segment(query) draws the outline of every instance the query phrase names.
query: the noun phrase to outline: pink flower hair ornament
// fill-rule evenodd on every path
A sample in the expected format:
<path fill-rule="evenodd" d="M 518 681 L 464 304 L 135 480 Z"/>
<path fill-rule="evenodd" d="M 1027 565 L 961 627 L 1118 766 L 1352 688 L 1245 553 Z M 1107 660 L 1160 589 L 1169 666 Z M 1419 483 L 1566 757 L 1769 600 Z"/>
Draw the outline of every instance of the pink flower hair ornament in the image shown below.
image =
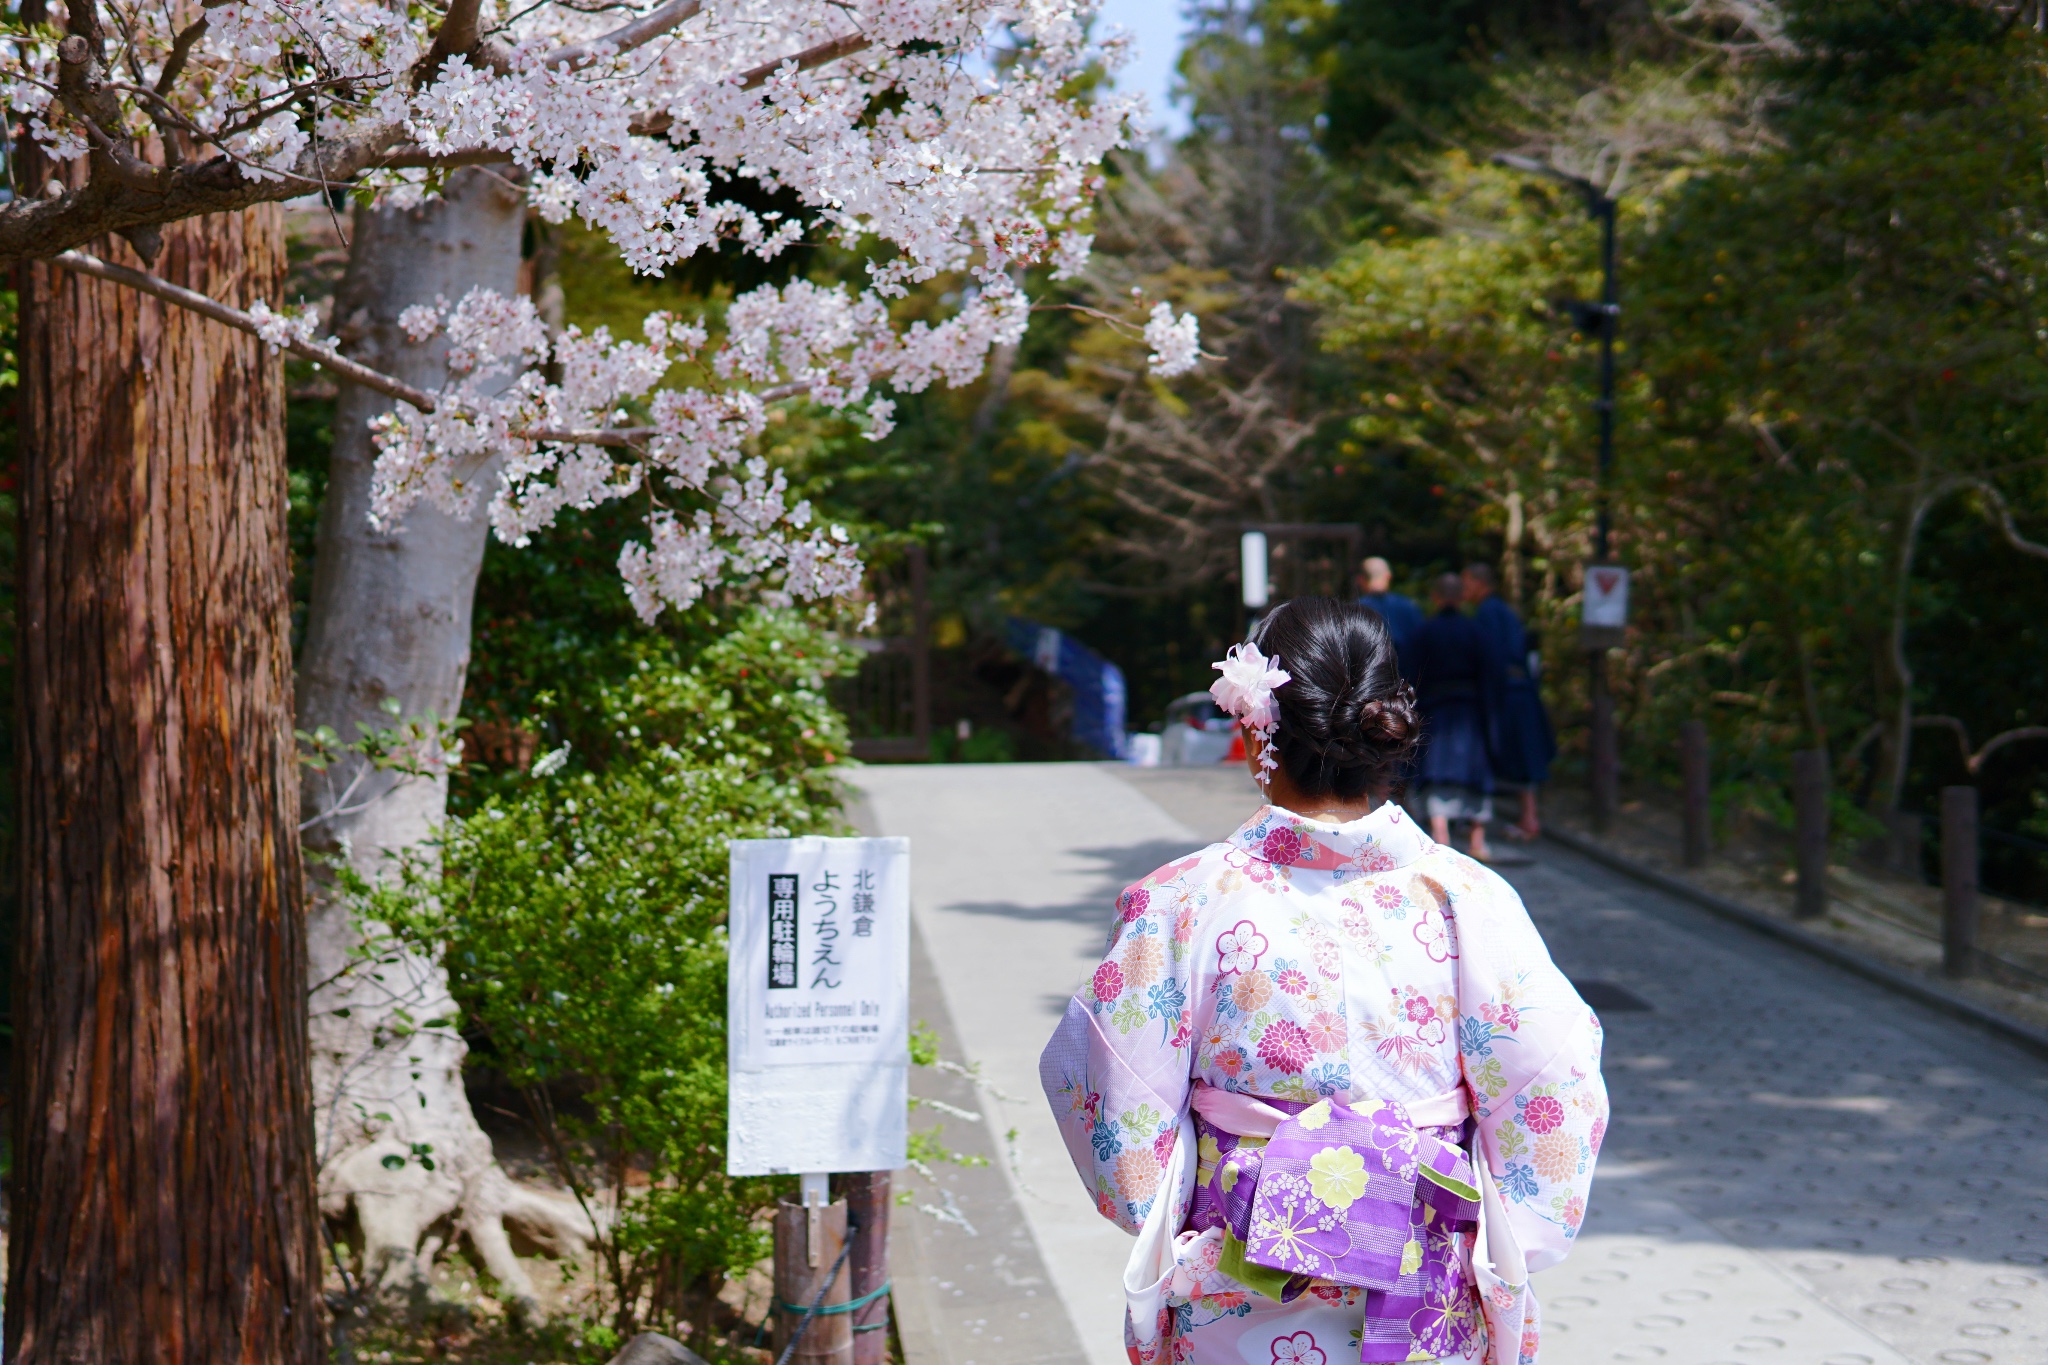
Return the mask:
<path fill-rule="evenodd" d="M 1290 681 L 1292 676 L 1280 668 L 1278 658 L 1267 659 L 1254 643 L 1232 646 L 1225 659 L 1211 666 L 1223 675 L 1211 685 L 1210 694 L 1221 710 L 1237 718 L 1241 724 L 1259 736 L 1262 746 L 1260 782 L 1263 786 L 1278 764 L 1273 738 L 1279 719 L 1274 690 Z"/>

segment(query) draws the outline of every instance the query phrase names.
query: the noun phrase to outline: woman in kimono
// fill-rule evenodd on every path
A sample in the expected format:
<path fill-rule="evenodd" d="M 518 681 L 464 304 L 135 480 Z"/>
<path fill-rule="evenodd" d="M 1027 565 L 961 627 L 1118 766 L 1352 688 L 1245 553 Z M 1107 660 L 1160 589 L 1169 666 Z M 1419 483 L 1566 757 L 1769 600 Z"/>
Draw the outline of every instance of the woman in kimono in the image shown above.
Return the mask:
<path fill-rule="evenodd" d="M 1561 1259 L 1580 1225 L 1607 1118 L 1598 1021 L 1554 964 L 1515 892 L 1492 871 L 1430 838 L 1390 799 L 1390 787 L 1415 744 L 1419 720 L 1384 626 L 1371 612 L 1327 599 L 1295 599 L 1268 615 L 1224 664 L 1213 695 L 1245 725 L 1249 761 L 1269 800 L 1233 836 L 1159 869 L 1122 893 L 1105 958 L 1075 997 L 1041 1059 L 1041 1077 L 1071 1155 L 1099 1211 L 1139 1238 L 1126 1274 L 1126 1342 L 1134 1365 L 1320 1365 L 1428 1360 L 1535 1365 L 1540 1323 L 1527 1275 Z"/>

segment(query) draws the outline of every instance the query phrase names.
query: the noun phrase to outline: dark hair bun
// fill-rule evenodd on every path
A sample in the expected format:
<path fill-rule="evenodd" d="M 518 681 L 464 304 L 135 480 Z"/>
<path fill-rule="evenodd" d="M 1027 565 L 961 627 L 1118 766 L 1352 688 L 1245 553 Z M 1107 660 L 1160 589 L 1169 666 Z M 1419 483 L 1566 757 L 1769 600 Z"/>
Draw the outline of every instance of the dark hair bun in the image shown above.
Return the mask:
<path fill-rule="evenodd" d="M 1400 784 L 1420 738 L 1421 724 L 1412 689 L 1401 679 L 1391 637 L 1379 615 L 1366 607 L 1322 597 L 1291 599 L 1260 620 L 1250 639 L 1290 675 L 1290 681 L 1273 692 L 1280 718 L 1274 738 L 1280 762 L 1295 785 L 1309 796 L 1353 801 L 1369 793 L 1392 793 Z"/>

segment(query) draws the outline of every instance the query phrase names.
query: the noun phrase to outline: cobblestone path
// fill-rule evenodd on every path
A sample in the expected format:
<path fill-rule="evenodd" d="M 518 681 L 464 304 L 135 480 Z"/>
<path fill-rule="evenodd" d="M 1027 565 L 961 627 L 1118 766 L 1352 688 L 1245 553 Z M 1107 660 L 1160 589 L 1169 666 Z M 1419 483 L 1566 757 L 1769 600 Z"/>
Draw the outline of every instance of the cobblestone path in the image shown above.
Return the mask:
<path fill-rule="evenodd" d="M 2048 1359 L 2048 1064 L 1856 979 L 1561 852 L 1543 849 L 1535 866 L 1509 870 L 1561 965 L 1578 981 L 1607 983 L 1639 997 L 1649 1010 L 1602 1009 L 1609 1040 L 1604 1064 L 1615 1112 L 1585 1230 L 1567 1262 L 1540 1277 L 1547 1309 L 1546 1365 L 1604 1362 L 1799 1362 L 1803 1365 L 1878 1365 L 1905 1360 L 1953 1365 L 2039 1365 Z"/>

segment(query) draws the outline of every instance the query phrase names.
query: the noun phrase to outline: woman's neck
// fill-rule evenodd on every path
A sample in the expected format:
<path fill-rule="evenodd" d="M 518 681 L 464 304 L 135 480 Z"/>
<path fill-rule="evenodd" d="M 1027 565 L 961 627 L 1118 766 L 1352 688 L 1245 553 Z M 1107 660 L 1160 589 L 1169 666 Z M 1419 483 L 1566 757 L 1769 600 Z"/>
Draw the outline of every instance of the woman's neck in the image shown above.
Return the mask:
<path fill-rule="evenodd" d="M 1366 816 L 1385 802 L 1384 794 L 1370 792 L 1348 800 L 1331 794 L 1315 796 L 1303 791 L 1280 765 L 1268 771 L 1262 767 L 1265 744 L 1257 733 L 1247 729 L 1245 735 L 1247 748 L 1246 759 L 1248 769 L 1261 786 L 1266 801 L 1299 816 L 1341 824 Z"/>
<path fill-rule="evenodd" d="M 1271 773 L 1265 790 L 1268 802 L 1296 815 L 1329 823 L 1343 824 L 1366 816 L 1383 804 L 1384 797 L 1370 793 L 1346 800 L 1333 794 L 1313 795 L 1304 792 L 1289 779 L 1284 771 Z"/>

